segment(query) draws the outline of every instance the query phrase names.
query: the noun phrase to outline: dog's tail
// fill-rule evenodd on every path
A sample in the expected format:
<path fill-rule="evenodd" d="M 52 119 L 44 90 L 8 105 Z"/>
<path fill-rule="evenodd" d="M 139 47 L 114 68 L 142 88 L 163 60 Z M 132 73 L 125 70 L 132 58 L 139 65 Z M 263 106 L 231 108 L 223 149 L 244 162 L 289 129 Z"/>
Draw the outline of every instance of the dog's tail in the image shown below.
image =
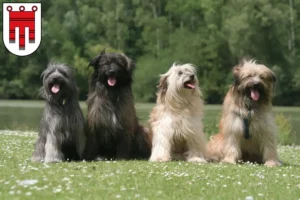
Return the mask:
<path fill-rule="evenodd" d="M 144 126 L 138 126 L 137 130 L 136 131 L 132 146 L 131 155 L 132 158 L 137 159 L 149 159 L 150 155 L 151 155 L 152 141 L 152 136 L 150 130 L 147 128 L 142 127 Z"/>

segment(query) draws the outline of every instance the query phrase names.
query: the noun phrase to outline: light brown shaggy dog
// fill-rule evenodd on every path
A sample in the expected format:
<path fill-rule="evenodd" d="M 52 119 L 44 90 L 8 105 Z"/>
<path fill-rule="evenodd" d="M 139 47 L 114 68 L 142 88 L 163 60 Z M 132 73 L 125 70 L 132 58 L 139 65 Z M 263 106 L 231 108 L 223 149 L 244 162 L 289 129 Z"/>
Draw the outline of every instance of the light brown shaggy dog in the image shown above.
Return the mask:
<path fill-rule="evenodd" d="M 261 163 L 263 163 L 267 166 L 279 166 L 280 164 L 278 158 L 276 140 L 277 128 L 273 117 L 271 100 L 276 79 L 274 74 L 270 69 L 263 65 L 259 64 L 252 60 L 248 61 L 243 61 L 243 63 L 233 68 L 233 73 L 235 82 L 231 87 L 225 98 L 223 105 L 223 110 L 220 125 L 220 133 L 212 137 L 208 145 L 208 156 L 213 160 L 221 160 L 221 162 L 231 163 L 235 163 L 240 160 Z"/>
<path fill-rule="evenodd" d="M 150 161 L 157 161 L 162 162 L 169 161 L 172 159 L 184 159 L 191 162 L 207 162 L 204 158 L 205 152 L 205 137 L 203 133 L 202 117 L 203 109 L 203 102 L 201 98 L 201 92 L 199 87 L 195 68 L 190 64 L 179 65 L 173 64 L 169 71 L 161 76 L 157 98 L 157 104 L 151 113 L 149 122 L 151 131 L 153 135 L 152 144 L 152 151 Z"/>

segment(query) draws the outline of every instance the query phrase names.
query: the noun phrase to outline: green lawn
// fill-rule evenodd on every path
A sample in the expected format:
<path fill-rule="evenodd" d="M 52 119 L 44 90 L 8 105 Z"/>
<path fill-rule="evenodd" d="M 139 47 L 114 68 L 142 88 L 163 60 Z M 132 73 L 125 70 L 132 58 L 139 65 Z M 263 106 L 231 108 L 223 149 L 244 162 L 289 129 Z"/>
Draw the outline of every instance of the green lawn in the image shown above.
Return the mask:
<path fill-rule="evenodd" d="M 146 161 L 108 161 L 88 163 L 84 162 L 74 163 L 44 164 L 31 163 L 29 159 L 33 150 L 33 145 L 37 135 L 36 131 L 38 127 L 44 103 L 43 101 L 20 101 L 0 100 L 0 199 L 112 199 L 227 199 L 300 199 L 300 146 L 291 147 L 285 146 L 279 147 L 280 158 L 284 162 L 284 166 L 276 168 L 269 168 L 252 164 L 236 165 L 208 164 L 202 165 L 183 162 L 157 163 L 150 163 Z M 204 119 L 205 131 L 210 134 L 216 132 L 221 106 L 217 105 L 206 105 Z M 295 132 L 299 135 L 300 119 L 300 107 L 274 107 L 275 113 L 282 113 L 291 120 Z M 142 124 L 146 124 L 151 110 L 154 104 L 142 103 L 136 103 L 137 112 Z M 81 106 L 86 116 L 86 104 L 81 101 Z M 13 129 L 13 131 L 1 130 L 2 129 Z"/>
<path fill-rule="evenodd" d="M 29 159 L 33 149 L 33 145 L 36 138 L 36 132 L 0 131 L 0 199 L 97 199 L 218 199 L 252 199 L 280 199 L 295 200 L 300 198 L 300 147 L 279 147 L 280 159 L 285 163 L 283 167 L 271 168 L 250 164 L 239 165 L 205 164 L 194 164 L 185 162 L 153 163 L 145 161 L 108 161 L 85 163 L 87 162 L 48 164 L 31 163 Z"/>

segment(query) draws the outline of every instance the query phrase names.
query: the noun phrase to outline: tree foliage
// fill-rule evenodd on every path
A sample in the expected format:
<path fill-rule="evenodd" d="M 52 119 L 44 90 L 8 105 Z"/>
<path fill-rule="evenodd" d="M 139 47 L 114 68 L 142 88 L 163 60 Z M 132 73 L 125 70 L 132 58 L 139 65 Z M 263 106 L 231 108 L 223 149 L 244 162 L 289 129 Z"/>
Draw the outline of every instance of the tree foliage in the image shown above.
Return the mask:
<path fill-rule="evenodd" d="M 88 77 L 90 73 L 87 67 L 89 60 L 97 55 L 104 47 L 110 52 L 123 52 L 133 59 L 137 65 L 135 76 L 134 90 L 136 101 L 154 101 L 159 74 L 164 73 L 174 62 L 191 63 L 197 66 L 198 76 L 206 103 L 221 103 L 229 85 L 232 81 L 231 69 L 241 59 L 246 56 L 251 57 L 268 66 L 276 73 L 278 80 L 274 102 L 278 105 L 299 105 L 300 101 L 294 101 L 295 97 L 300 99 L 300 69 L 299 65 L 300 25 L 299 15 L 296 11 L 300 9 L 300 1 L 260 0 L 247 1 L 243 0 L 221 0 L 217 1 L 205 0 L 103 0 L 99 1 L 89 0 L 70 0 L 58 1 L 42 1 L 42 41 L 38 50 L 30 56 L 24 57 L 18 57 L 9 53 L 1 43 L 0 52 L 0 98 L 13 98 L 36 99 L 41 82 L 40 75 L 49 62 L 63 62 L 75 68 L 77 81 L 81 100 L 86 99 L 88 87 Z"/>

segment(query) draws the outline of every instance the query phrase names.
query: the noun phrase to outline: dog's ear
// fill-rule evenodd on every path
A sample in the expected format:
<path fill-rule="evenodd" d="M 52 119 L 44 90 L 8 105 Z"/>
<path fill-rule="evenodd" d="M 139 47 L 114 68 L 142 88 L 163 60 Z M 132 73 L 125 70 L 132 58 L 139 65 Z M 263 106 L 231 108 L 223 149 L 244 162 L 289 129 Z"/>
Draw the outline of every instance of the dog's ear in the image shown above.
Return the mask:
<path fill-rule="evenodd" d="M 43 80 L 45 75 L 45 71 L 43 72 L 42 73 L 40 77 L 41 80 Z"/>
<path fill-rule="evenodd" d="M 129 60 L 127 68 L 130 72 L 133 72 L 135 70 L 136 66 L 134 61 L 130 59 Z"/>
<path fill-rule="evenodd" d="M 100 52 L 100 56 L 104 55 L 106 52 L 106 48 L 105 48 Z"/>
<path fill-rule="evenodd" d="M 236 65 L 233 69 L 233 75 L 234 81 L 234 85 L 238 85 L 240 81 L 239 82 L 239 78 L 241 67 L 239 64 L 237 67 Z"/>
<path fill-rule="evenodd" d="M 101 58 L 106 52 L 105 53 L 106 49 L 104 48 L 97 57 L 93 58 L 90 62 L 88 66 L 89 69 L 90 66 L 97 67 L 97 63 L 99 63 L 99 61 Z"/>
<path fill-rule="evenodd" d="M 41 87 L 39 90 L 38 96 L 44 99 L 48 98 L 47 97 L 47 94 L 44 87 Z"/>
<path fill-rule="evenodd" d="M 270 77 L 273 83 L 273 91 L 275 91 L 275 88 L 277 80 L 276 76 L 274 72 L 270 71 L 269 75 L 270 73 Z"/>
<path fill-rule="evenodd" d="M 164 75 L 161 75 L 160 82 L 159 80 L 159 85 L 157 87 L 160 89 L 166 90 L 168 86 L 167 81 L 168 76 Z"/>
<path fill-rule="evenodd" d="M 90 62 L 88 66 L 88 68 L 91 66 L 96 67 L 98 62 L 99 62 L 100 56 L 96 56 L 98 57 L 93 58 Z"/>
<path fill-rule="evenodd" d="M 131 73 L 135 70 L 136 66 L 134 61 L 130 58 L 125 55 L 126 54 L 122 54 L 120 55 L 124 56 L 125 59 L 127 64 L 126 68 L 128 72 L 129 71 Z"/>
<path fill-rule="evenodd" d="M 160 101 L 163 102 L 164 102 L 164 100 L 168 87 L 167 78 L 169 77 L 166 75 L 161 75 L 160 82 L 159 80 L 159 85 L 157 86 L 159 90 Z"/>
<path fill-rule="evenodd" d="M 271 71 L 270 74 L 272 80 L 274 84 L 278 81 L 277 80 L 275 73 Z"/>

